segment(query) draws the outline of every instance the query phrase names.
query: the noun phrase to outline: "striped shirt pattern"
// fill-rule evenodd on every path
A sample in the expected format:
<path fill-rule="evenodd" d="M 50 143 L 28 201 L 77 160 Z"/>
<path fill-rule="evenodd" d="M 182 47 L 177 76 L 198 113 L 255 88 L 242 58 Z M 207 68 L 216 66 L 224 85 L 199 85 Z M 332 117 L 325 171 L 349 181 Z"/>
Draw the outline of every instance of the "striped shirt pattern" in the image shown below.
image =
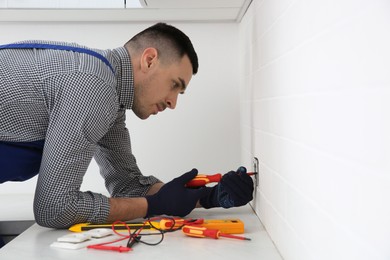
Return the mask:
<path fill-rule="evenodd" d="M 133 100 L 133 77 L 130 57 L 125 48 L 121 47 L 111 50 L 93 50 L 104 56 L 115 70 L 115 74 L 99 59 L 91 55 L 77 52 L 46 49 L 0 49 L 0 141 L 26 142 L 46 139 L 34 200 L 34 212 L 37 223 L 43 226 L 58 228 L 65 228 L 77 223 L 89 222 L 94 223 L 102 223 L 106 221 L 110 210 L 108 197 L 91 191 L 81 192 L 80 187 L 90 161 L 94 157 L 98 164 L 107 189 L 112 197 L 132 197 L 145 196 L 150 186 L 160 181 L 152 176 L 143 176 L 136 163 L 136 159 L 132 153 L 129 133 L 125 125 L 125 110 L 131 109 Z M 28 41 L 32 43 L 41 43 L 63 45 L 86 48 L 79 45 L 60 42 L 36 41 Z"/>

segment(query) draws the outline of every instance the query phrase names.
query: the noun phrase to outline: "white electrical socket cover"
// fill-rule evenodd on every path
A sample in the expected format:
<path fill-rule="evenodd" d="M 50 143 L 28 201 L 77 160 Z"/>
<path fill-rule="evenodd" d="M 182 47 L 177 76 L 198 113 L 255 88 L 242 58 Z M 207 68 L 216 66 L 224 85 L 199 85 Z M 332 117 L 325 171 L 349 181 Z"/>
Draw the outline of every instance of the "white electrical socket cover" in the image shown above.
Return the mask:
<path fill-rule="evenodd" d="M 115 233 L 111 230 L 113 229 L 101 228 L 95 228 L 97 229 L 92 229 L 84 233 L 88 235 L 89 235 L 93 238 L 100 238 L 105 237 L 111 235 L 112 235 Z"/>
<path fill-rule="evenodd" d="M 74 250 L 83 248 L 89 245 L 87 242 L 75 243 L 57 242 L 53 242 L 50 246 L 54 248 L 69 249 L 70 249 Z"/>
<path fill-rule="evenodd" d="M 254 175 L 255 181 L 255 187 L 258 187 L 259 183 L 259 161 L 257 157 L 253 157 L 253 170 L 256 174 Z"/>
<path fill-rule="evenodd" d="M 91 235 L 85 232 L 86 233 L 80 233 L 68 234 L 58 238 L 57 241 L 59 242 L 76 243 L 80 243 L 85 241 L 89 239 L 91 239 Z"/>
<path fill-rule="evenodd" d="M 50 246 L 54 248 L 69 249 L 75 250 L 87 247 L 89 245 L 106 242 L 111 242 L 114 238 L 114 242 L 118 238 L 111 229 L 106 229 L 101 228 L 97 229 L 93 229 L 85 232 L 79 233 L 74 233 L 65 235 L 58 238 L 57 241 L 53 242 Z"/>

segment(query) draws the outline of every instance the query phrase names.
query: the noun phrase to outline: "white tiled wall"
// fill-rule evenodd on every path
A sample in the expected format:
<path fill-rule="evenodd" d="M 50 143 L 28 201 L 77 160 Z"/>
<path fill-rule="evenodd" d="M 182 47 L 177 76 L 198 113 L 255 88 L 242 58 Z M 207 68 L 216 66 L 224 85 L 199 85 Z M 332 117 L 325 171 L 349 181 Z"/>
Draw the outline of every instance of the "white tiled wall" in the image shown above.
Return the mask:
<path fill-rule="evenodd" d="M 241 79 L 240 83 L 242 159 L 246 165 L 251 164 L 253 155 L 260 159 L 260 185 L 257 190 L 254 206 L 271 237 L 285 260 L 326 259 L 390 259 L 390 134 L 390 1 L 382 0 L 254 0 L 241 23 L 239 31 Z"/>

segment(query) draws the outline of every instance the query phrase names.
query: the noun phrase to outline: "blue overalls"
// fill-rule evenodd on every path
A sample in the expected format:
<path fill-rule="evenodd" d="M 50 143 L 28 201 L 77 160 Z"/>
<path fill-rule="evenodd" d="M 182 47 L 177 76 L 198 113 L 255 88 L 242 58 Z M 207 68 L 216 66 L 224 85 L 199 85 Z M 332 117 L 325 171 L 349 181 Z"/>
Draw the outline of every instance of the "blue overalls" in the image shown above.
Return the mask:
<path fill-rule="evenodd" d="M 39 173 L 43 150 L 45 140 L 37 140 L 39 141 L 27 142 L 12 142 L 0 141 L 0 183 L 11 181 L 24 181 L 33 177 Z M 89 54 L 99 59 L 107 65 L 114 74 L 114 70 L 108 60 L 100 54 L 94 51 L 87 49 L 76 47 L 58 45 L 31 43 L 33 44 L 25 43 L 15 44 L 0 45 L 0 50 L 3 49 L 48 49 L 63 50 Z"/>

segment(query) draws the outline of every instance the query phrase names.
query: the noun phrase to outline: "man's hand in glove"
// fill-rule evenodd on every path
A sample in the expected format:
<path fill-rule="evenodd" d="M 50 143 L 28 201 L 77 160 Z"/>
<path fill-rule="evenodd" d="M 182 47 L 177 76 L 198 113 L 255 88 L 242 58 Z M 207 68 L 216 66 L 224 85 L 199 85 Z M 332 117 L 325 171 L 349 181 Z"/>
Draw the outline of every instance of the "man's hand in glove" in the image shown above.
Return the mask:
<path fill-rule="evenodd" d="M 185 187 L 185 184 L 194 178 L 195 178 L 198 172 L 195 168 L 189 172 L 186 173 L 181 176 L 176 178 L 162 186 L 160 190 L 156 194 L 145 196 L 148 203 L 148 208 L 146 217 L 150 217 L 156 215 L 164 215 L 179 216 L 183 217 L 189 214 L 195 207 L 200 198 L 208 194 L 208 190 L 204 187 L 196 189 L 189 188 Z"/>
<path fill-rule="evenodd" d="M 206 195 L 200 199 L 200 204 L 205 208 L 221 207 L 226 208 L 243 206 L 249 202 L 253 199 L 253 193 L 254 187 L 252 178 L 246 173 L 246 167 L 241 167 L 236 171 L 231 171 L 223 175 L 223 176 L 219 184 L 213 187 L 206 187 L 207 191 L 207 195 Z"/>

